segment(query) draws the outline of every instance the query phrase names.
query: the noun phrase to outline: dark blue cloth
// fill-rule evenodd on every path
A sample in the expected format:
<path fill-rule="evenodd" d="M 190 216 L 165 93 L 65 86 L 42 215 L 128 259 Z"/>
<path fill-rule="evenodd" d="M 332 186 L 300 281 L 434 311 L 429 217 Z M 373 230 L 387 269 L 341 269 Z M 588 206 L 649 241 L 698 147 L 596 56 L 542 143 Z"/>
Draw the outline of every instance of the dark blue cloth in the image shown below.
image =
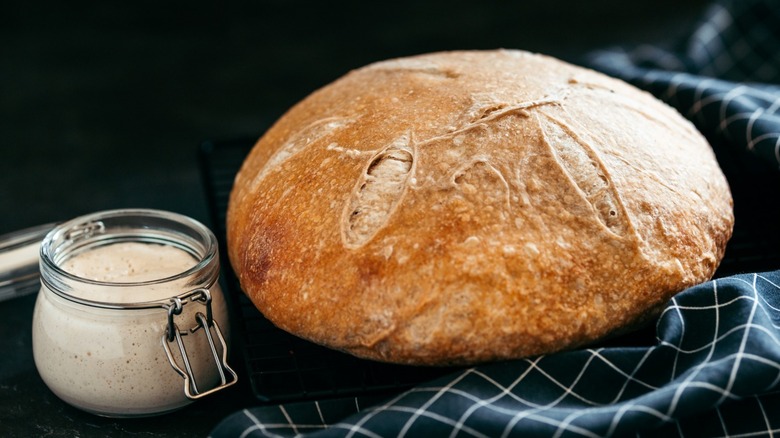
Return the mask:
<path fill-rule="evenodd" d="M 358 399 L 254 407 L 232 414 L 212 431 L 212 437 L 298 436 L 457 436 L 499 437 L 504 436 L 761 436 L 780 433 L 780 270 L 723 277 L 685 290 L 672 299 L 658 319 L 654 337 L 647 342 L 612 345 L 479 366 L 458 371 L 370 406 L 360 406 Z M 687 117 L 709 140 L 724 167 L 732 166 L 731 159 L 776 172 L 780 165 L 780 1 L 750 0 L 714 4 L 689 38 L 678 50 L 664 50 L 649 46 L 605 50 L 589 57 L 588 65 L 652 93 Z M 772 194 L 767 198 L 767 202 L 779 202 Z"/>
<path fill-rule="evenodd" d="M 215 430 L 213 436 L 290 436 L 309 432 L 315 436 L 448 436 L 459 435 L 492 437 L 522 435 L 539 436 L 620 436 L 647 433 L 653 436 L 729 436 L 780 430 L 780 271 L 760 274 L 745 274 L 711 281 L 689 289 L 674 297 L 658 319 L 656 344 L 649 347 L 624 347 L 589 349 L 468 368 L 407 391 L 384 403 L 363 410 L 330 425 L 316 402 L 246 409 L 228 418 Z"/>

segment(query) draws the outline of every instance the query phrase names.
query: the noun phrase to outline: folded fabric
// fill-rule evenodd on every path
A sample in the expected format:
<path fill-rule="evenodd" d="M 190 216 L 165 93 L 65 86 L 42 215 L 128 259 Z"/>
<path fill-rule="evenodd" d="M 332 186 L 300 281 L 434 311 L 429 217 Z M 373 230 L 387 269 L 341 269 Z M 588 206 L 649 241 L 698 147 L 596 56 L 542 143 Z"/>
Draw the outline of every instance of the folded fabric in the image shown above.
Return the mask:
<path fill-rule="evenodd" d="M 626 435 L 677 436 L 752 436 L 780 432 L 780 311 L 780 270 L 763 273 L 743 274 L 714 280 L 688 289 L 673 298 L 658 319 L 654 339 L 638 344 L 619 344 L 468 368 L 416 387 L 371 406 L 359 406 L 357 399 L 328 403 L 309 402 L 249 408 L 227 417 L 212 432 L 212 437 L 299 436 L 477 436 L 621 436 Z M 650 46 L 604 50 L 588 58 L 589 66 L 625 80 L 667 102 L 694 123 L 713 146 L 727 175 L 736 161 L 742 170 L 753 167 L 776 173 L 780 165 L 780 1 L 750 0 L 715 3 L 680 50 L 669 51 Z"/>
<path fill-rule="evenodd" d="M 490 437 L 521 435 L 542 436 L 600 436 L 633 434 L 715 436 L 730 436 L 780 430 L 780 315 L 780 271 L 761 274 L 746 274 L 715 280 L 686 290 L 672 299 L 658 320 L 656 345 L 648 347 L 623 347 L 588 349 L 469 368 L 412 389 L 384 403 L 366 409 L 332 425 L 315 402 L 246 409 L 227 418 L 213 431 L 212 436 L 293 436 L 310 432 L 313 436 L 445 436 L 464 435 Z"/>

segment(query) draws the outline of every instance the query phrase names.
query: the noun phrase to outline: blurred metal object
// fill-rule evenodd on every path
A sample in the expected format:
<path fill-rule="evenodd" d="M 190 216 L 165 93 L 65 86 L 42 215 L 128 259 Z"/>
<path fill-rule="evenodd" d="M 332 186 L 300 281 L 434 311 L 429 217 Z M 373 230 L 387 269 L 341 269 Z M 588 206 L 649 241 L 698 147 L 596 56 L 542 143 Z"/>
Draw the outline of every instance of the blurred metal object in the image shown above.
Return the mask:
<path fill-rule="evenodd" d="M 50 223 L 27 228 L 0 236 L 0 302 L 37 292 L 40 286 L 39 275 L 39 252 L 41 242 L 45 236 L 56 224 Z"/>

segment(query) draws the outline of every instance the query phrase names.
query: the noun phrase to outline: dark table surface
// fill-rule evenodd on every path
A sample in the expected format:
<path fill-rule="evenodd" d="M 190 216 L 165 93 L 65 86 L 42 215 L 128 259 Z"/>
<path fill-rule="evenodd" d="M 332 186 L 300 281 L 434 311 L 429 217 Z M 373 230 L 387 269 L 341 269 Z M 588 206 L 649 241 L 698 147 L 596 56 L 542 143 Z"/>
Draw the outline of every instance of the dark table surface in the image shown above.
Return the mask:
<path fill-rule="evenodd" d="M 0 21 L 0 234 L 101 210 L 130 207 L 158 208 L 182 213 L 211 225 L 197 156 L 198 145 L 205 140 L 258 137 L 281 113 L 308 93 L 356 67 L 386 58 L 447 49 L 518 48 L 550 54 L 577 63 L 590 50 L 621 44 L 671 44 L 689 28 L 708 3 L 702 0 L 642 2 L 553 0 L 545 2 L 364 2 L 268 1 L 248 2 L 184 1 L 162 2 L 138 1 L 111 3 L 34 1 L 3 5 Z M 145 419 L 108 419 L 86 414 L 60 401 L 42 382 L 32 361 L 31 320 L 35 295 L 0 302 L 0 436 L 204 436 L 223 417 L 255 402 L 241 384 L 171 414 Z"/>

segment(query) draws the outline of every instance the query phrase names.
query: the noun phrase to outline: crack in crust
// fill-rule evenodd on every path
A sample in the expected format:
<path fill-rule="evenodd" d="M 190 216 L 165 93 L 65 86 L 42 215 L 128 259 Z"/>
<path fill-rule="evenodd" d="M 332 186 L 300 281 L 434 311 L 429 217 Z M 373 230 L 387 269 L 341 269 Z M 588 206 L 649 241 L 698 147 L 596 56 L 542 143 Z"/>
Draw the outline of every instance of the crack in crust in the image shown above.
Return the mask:
<path fill-rule="evenodd" d="M 566 96 L 560 97 L 545 97 L 540 99 L 523 102 L 511 105 L 498 102 L 490 103 L 480 107 L 467 110 L 466 115 L 468 121 L 460 126 L 455 127 L 447 133 L 424 140 L 418 145 L 423 145 L 444 139 L 451 138 L 457 135 L 482 127 L 491 122 L 500 118 L 514 114 L 524 117 L 530 117 L 530 112 L 527 110 L 546 105 L 560 105 Z"/>

